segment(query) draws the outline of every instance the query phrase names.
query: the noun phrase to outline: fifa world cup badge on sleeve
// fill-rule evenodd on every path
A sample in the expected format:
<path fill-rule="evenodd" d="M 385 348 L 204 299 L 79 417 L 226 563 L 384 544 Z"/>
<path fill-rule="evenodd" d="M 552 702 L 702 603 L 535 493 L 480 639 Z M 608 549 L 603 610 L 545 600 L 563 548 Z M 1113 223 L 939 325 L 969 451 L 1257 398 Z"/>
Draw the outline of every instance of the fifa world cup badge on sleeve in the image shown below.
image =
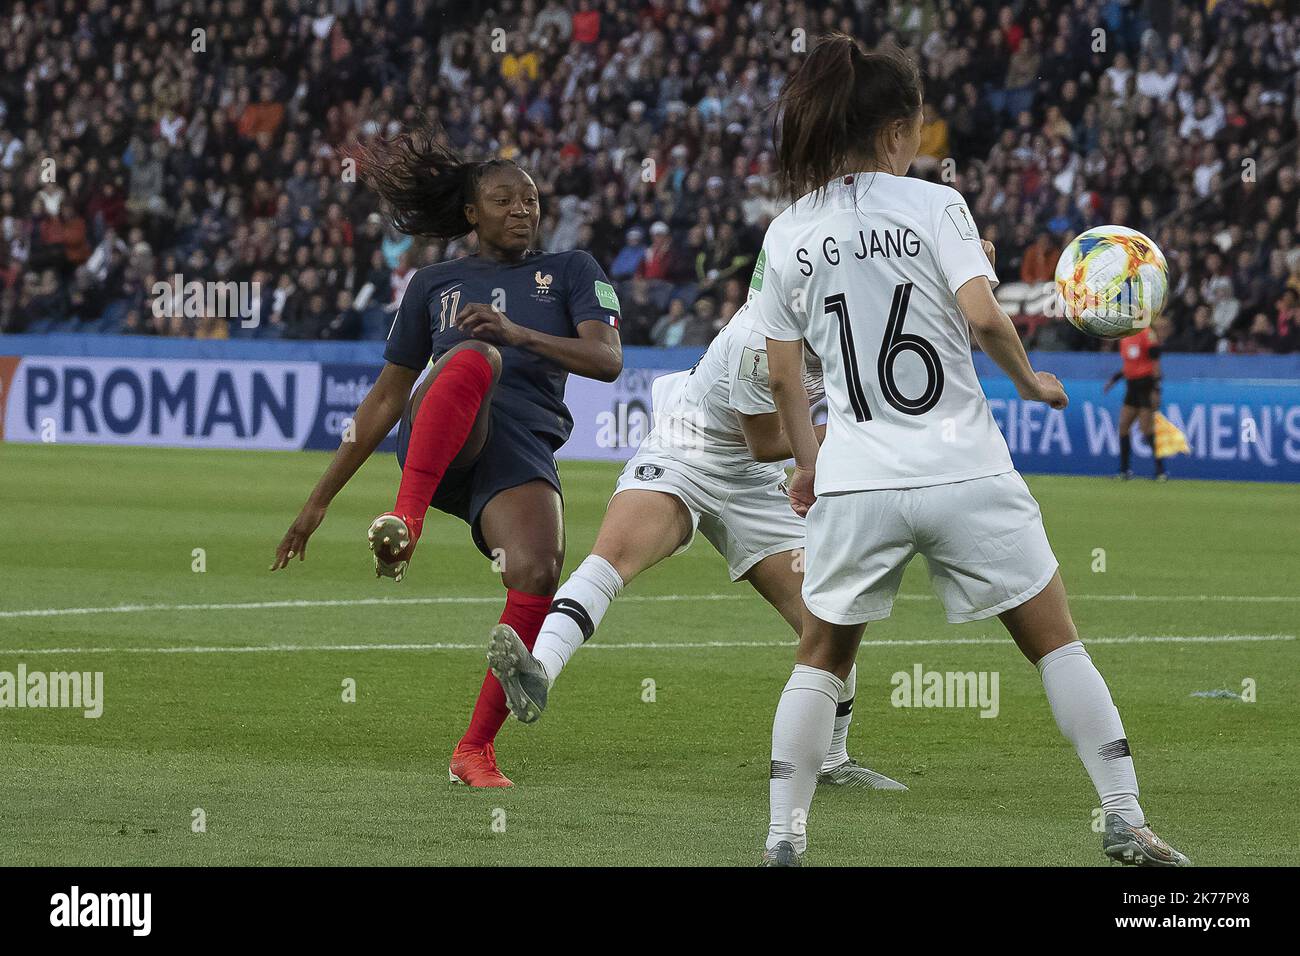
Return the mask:
<path fill-rule="evenodd" d="M 972 240 L 978 240 L 978 233 L 965 203 L 953 203 L 946 208 L 946 212 L 953 224 L 957 232 L 963 239 Z"/>
<path fill-rule="evenodd" d="M 594 284 L 595 294 L 600 305 L 612 313 L 607 317 L 610 326 L 618 327 L 618 320 L 621 309 L 617 294 L 612 285 L 604 281 L 596 280 Z"/>
<path fill-rule="evenodd" d="M 740 373 L 743 378 L 759 386 L 767 387 L 769 378 L 767 352 L 746 346 L 743 350 L 740 366 Z"/>

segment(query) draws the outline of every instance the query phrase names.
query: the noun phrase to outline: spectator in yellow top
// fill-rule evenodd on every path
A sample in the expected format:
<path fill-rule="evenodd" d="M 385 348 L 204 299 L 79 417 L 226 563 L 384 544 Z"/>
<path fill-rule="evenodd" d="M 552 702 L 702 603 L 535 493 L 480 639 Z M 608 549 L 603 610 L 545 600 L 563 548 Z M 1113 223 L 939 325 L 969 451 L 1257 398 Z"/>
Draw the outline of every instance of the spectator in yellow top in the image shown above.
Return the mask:
<path fill-rule="evenodd" d="M 195 337 L 201 339 L 229 339 L 229 320 L 216 316 L 208 316 L 199 320 L 195 332 Z"/>
<path fill-rule="evenodd" d="M 522 75 L 531 81 L 535 81 L 539 74 L 539 59 L 536 53 L 527 49 L 524 37 L 517 33 L 511 42 L 511 49 L 502 60 L 501 69 L 502 77 L 507 80 L 514 80 Z"/>
<path fill-rule="evenodd" d="M 920 147 L 913 164 L 914 169 L 923 175 L 936 168 L 941 161 L 949 156 L 949 134 L 947 122 L 937 112 L 933 104 L 927 101 L 923 108 L 923 121 L 921 131 Z"/>

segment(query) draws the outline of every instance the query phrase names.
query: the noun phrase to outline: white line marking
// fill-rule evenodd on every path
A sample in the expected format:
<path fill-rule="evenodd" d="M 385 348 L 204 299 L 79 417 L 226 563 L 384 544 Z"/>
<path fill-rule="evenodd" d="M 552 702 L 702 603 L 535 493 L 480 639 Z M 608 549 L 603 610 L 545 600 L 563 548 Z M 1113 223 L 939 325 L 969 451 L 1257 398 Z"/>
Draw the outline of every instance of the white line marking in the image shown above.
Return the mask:
<path fill-rule="evenodd" d="M 261 602 L 174 604 L 131 604 L 97 607 L 17 609 L 0 610 L 0 619 L 29 618 L 125 613 L 282 609 L 327 607 L 502 604 L 502 596 L 459 596 L 454 597 L 374 598 L 269 601 Z M 1185 603 L 1190 602 L 1235 603 L 1300 603 L 1300 595 L 1177 595 L 1087 594 L 1071 593 L 1070 601 Z M 747 590 L 736 593 L 633 595 L 620 597 L 620 603 L 648 602 L 723 601 L 752 599 L 753 595 Z M 899 594 L 897 601 L 936 601 L 931 594 Z"/>
<path fill-rule="evenodd" d="M 123 653 L 178 654 L 398 651 L 486 651 L 485 641 L 480 643 L 393 643 L 317 645 L 283 644 L 228 646 L 37 648 L 6 650 L 5 655 L 97 654 Z M 1290 634 L 1226 635 L 1135 635 L 1086 639 L 1084 644 L 1129 644 L 1162 643 L 1196 644 L 1295 641 L 1298 636 Z M 707 641 L 703 642 L 634 642 L 585 644 L 581 650 L 674 650 L 795 647 L 796 641 Z M 1014 646 L 1009 637 L 989 638 L 911 639 L 863 640 L 863 647 L 886 647 L 992 645 Z"/>
<path fill-rule="evenodd" d="M 302 600 L 290 600 L 259 602 L 182 604 L 134 604 L 99 607 L 25 609 L 0 611 L 0 618 L 46 617 L 116 613 L 282 609 L 297 608 L 370 606 L 451 605 L 483 604 L 501 605 L 505 599 L 503 595 L 487 597 L 473 596 L 451 597 L 381 598 Z M 740 600 L 752 596 L 747 593 L 729 594 L 704 594 L 634 595 L 621 597 L 619 602 L 659 602 Z"/>

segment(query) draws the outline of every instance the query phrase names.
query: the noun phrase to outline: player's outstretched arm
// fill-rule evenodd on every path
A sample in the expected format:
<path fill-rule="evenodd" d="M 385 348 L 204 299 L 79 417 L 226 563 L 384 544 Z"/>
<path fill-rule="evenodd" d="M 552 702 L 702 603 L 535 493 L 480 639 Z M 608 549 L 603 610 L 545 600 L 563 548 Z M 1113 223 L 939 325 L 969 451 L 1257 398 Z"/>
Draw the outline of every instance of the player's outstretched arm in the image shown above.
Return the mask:
<path fill-rule="evenodd" d="M 803 379 L 803 344 L 801 340 L 785 341 L 768 338 L 767 343 L 769 384 L 784 432 L 787 437 L 796 466 L 788 486 L 792 507 L 799 516 L 805 516 L 814 499 L 813 490 L 816 460 L 820 446 L 809 413 L 809 400 Z"/>
<path fill-rule="evenodd" d="M 352 440 L 344 439 L 333 459 L 279 545 L 271 571 L 284 568 L 295 555 L 304 560 L 308 538 L 323 521 L 328 505 L 372 453 L 401 416 L 420 372 L 388 362 L 355 413 Z"/>
<path fill-rule="evenodd" d="M 616 328 L 598 321 L 581 321 L 577 327 L 578 337 L 550 335 L 515 323 L 503 312 L 488 304 L 472 303 L 463 307 L 457 318 L 457 325 L 465 335 L 495 344 L 520 348 L 554 361 L 568 372 L 601 381 L 611 382 L 617 379 L 622 370 L 621 342 Z"/>
<path fill-rule="evenodd" d="M 986 276 L 976 276 L 963 284 L 957 292 L 957 304 L 971 327 L 981 348 L 985 351 L 1014 383 L 1020 397 L 1027 400 L 1044 402 L 1057 409 L 1067 407 L 1068 398 L 1058 379 L 1050 373 L 1034 371 L 1013 323 L 997 301 Z"/>

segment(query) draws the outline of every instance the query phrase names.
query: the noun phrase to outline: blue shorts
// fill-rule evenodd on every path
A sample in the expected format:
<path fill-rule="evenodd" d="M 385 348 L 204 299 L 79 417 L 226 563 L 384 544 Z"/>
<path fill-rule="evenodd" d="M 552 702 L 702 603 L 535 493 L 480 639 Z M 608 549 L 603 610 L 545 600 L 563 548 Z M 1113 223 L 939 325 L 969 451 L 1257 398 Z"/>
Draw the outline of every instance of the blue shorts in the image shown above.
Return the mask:
<path fill-rule="evenodd" d="M 490 409 L 488 435 L 478 457 L 468 465 L 448 469 L 433 495 L 431 507 L 462 519 L 469 524 L 474 543 L 485 556 L 492 558 L 491 550 L 483 539 L 480 526 L 481 513 L 490 500 L 501 492 L 537 479 L 545 479 L 562 495 L 557 463 L 554 456 L 556 438 L 530 430 L 506 409 L 494 402 Z M 404 466 L 410 439 L 409 415 L 404 414 L 399 424 L 397 454 L 398 466 Z"/>

